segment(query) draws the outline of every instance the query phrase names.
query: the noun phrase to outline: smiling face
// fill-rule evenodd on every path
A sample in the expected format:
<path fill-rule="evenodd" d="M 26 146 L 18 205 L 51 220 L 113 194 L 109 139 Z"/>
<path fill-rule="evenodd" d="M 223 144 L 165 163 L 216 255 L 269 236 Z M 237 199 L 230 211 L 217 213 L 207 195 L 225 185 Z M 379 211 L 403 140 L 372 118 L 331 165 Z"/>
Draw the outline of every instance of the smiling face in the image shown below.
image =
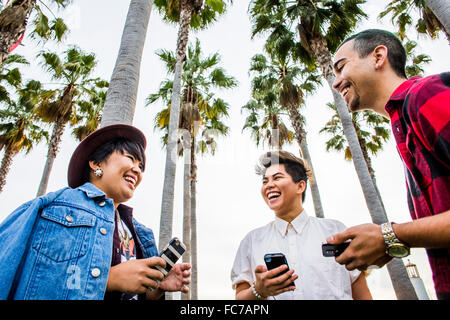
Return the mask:
<path fill-rule="evenodd" d="M 342 96 L 348 107 L 349 111 L 353 112 L 365 109 L 371 109 L 374 100 L 376 87 L 375 69 L 376 64 L 372 54 L 364 58 L 360 58 L 357 52 L 353 48 L 354 40 L 350 40 L 342 45 L 335 54 L 334 71 L 336 77 L 333 86 Z"/>
<path fill-rule="evenodd" d="M 103 174 L 100 178 L 92 174 L 90 181 L 92 183 L 104 192 L 108 198 L 112 198 L 116 207 L 119 204 L 127 201 L 132 198 L 135 190 L 142 180 L 142 171 L 143 167 L 142 163 L 138 160 L 130 153 L 126 151 L 121 152 L 117 151 L 113 151 L 105 160 L 97 164 L 92 161 L 89 162 L 90 168 L 94 171 L 99 168 L 103 170 Z"/>
<path fill-rule="evenodd" d="M 261 193 L 264 200 L 271 210 L 273 210 L 277 216 L 286 220 L 291 220 L 297 216 L 303 210 L 302 205 L 302 194 L 304 191 L 306 186 L 305 181 L 302 181 L 295 183 L 292 178 L 286 170 L 284 164 L 274 164 L 267 168 L 263 177 L 262 182 Z"/>

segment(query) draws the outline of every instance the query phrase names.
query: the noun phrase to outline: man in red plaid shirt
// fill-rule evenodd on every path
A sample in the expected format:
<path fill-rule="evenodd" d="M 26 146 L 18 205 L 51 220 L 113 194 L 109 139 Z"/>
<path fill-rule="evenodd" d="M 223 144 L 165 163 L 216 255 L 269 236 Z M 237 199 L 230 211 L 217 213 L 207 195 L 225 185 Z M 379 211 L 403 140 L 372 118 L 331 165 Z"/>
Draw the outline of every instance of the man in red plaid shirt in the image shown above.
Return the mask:
<path fill-rule="evenodd" d="M 383 266 L 394 257 L 401 258 L 409 255 L 409 247 L 422 247 L 426 249 L 433 274 L 433 278 L 438 299 L 450 299 L 450 72 L 443 73 L 422 78 L 418 76 L 407 79 L 405 72 L 406 54 L 401 42 L 391 33 L 383 30 L 369 29 L 347 38 L 335 53 L 334 68 L 336 78 L 333 86 L 343 97 L 351 112 L 368 109 L 390 118 L 393 132 L 399 153 L 404 164 L 408 195 L 408 204 L 413 221 L 405 223 L 364 224 L 350 228 L 327 239 L 329 243 L 337 244 L 352 238 L 350 247 L 335 260 L 339 263 L 345 264 L 348 269 L 364 269 L 371 265 Z"/>

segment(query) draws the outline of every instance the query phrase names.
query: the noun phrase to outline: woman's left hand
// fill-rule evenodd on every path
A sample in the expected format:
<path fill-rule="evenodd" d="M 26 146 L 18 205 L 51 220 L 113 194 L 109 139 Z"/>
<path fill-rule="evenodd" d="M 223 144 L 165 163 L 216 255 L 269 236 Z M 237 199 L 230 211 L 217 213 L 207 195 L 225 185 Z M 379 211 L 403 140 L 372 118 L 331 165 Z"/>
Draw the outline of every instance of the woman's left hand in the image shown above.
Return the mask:
<path fill-rule="evenodd" d="M 191 274 L 191 265 L 187 263 L 182 263 L 180 264 L 175 264 L 174 266 L 168 274 L 164 279 L 164 280 L 159 283 L 159 288 L 165 291 L 180 291 L 184 293 L 190 292 L 187 286 L 190 282 L 189 278 Z"/>

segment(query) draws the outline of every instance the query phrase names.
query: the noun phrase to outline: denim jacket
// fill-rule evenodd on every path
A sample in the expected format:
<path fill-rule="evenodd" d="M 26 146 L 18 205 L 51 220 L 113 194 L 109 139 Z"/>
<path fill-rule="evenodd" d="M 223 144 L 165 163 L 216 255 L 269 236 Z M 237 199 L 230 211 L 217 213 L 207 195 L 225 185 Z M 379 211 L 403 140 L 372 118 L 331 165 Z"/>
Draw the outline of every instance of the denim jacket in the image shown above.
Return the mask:
<path fill-rule="evenodd" d="M 113 234 L 115 226 L 113 201 L 107 198 L 103 192 L 89 182 L 75 189 L 68 187 L 35 199 L 20 206 L 0 224 L 0 242 L 2 246 L 0 253 L 0 299 L 64 300 L 73 299 L 104 299 L 108 276 L 111 264 L 113 240 Z M 157 252 L 153 232 L 133 219 L 138 241 L 141 247 L 144 258 L 155 256 Z"/>

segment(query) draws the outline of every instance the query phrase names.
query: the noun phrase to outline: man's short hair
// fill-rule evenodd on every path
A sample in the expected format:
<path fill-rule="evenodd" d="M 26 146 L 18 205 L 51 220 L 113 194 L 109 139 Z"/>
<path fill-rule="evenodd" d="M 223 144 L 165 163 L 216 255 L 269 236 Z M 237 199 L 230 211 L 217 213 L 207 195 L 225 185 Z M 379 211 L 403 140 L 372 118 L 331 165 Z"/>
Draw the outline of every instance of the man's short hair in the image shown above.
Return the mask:
<path fill-rule="evenodd" d="M 271 166 L 277 164 L 283 164 L 287 173 L 289 174 L 295 183 L 297 183 L 301 181 L 305 181 L 305 189 L 302 195 L 302 203 L 305 199 L 306 187 L 309 171 L 306 167 L 304 162 L 305 161 L 289 152 L 280 150 L 281 151 L 271 151 L 264 154 L 259 158 L 259 162 L 256 166 L 255 170 L 258 175 L 264 176 L 267 169 Z"/>
<path fill-rule="evenodd" d="M 363 58 L 370 54 L 377 46 L 382 45 L 386 46 L 388 50 L 388 60 L 392 68 L 399 77 L 407 78 L 405 71 L 406 61 L 406 52 L 400 40 L 392 33 L 385 30 L 377 29 L 368 29 L 351 36 L 345 39 L 340 46 L 351 40 L 355 40 L 354 43 L 353 48 L 358 54 L 360 58 Z"/>

